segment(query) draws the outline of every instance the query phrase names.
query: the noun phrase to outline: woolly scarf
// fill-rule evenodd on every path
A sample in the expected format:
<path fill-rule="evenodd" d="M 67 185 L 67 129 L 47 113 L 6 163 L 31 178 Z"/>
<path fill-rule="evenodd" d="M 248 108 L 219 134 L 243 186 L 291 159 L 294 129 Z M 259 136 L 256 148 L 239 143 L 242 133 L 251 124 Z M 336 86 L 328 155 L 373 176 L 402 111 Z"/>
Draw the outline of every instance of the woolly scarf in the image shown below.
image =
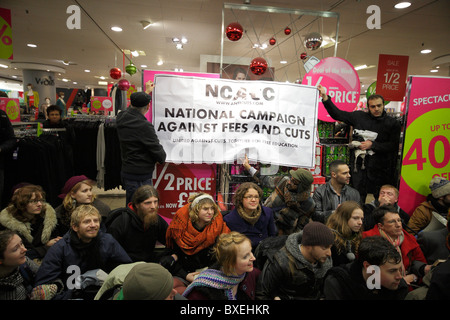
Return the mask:
<path fill-rule="evenodd" d="M 387 234 L 382 230 L 379 228 L 380 235 L 389 241 L 396 249 L 399 253 L 402 260 L 402 257 L 401 246 L 404 240 L 404 237 L 403 230 L 400 236 L 395 240 L 393 239 Z M 403 260 L 401 261 L 402 269 L 402 276 L 405 276 L 406 274 L 403 262 Z"/>
<path fill-rule="evenodd" d="M 309 196 L 309 191 L 302 192 L 300 193 L 292 191 L 288 189 L 288 180 L 286 180 L 281 183 L 279 187 L 277 185 L 276 189 L 277 193 L 284 201 L 287 207 L 297 212 L 303 213 L 303 211 L 301 207 L 301 203 L 306 200 Z"/>
<path fill-rule="evenodd" d="M 208 269 L 201 272 L 198 276 L 186 289 L 183 293 L 183 297 L 187 297 L 190 292 L 196 287 L 206 287 L 225 290 L 226 295 L 229 300 L 236 300 L 236 298 L 232 292 L 232 288 L 240 283 L 245 277 L 246 273 L 242 275 L 238 276 L 230 276 L 225 274 L 220 270 L 212 269 Z"/>
<path fill-rule="evenodd" d="M 239 206 L 237 209 L 237 211 L 240 217 L 250 224 L 253 225 L 258 221 L 261 215 L 262 210 L 260 205 L 258 205 L 258 208 L 249 213 L 241 206 L 243 205 L 239 205 Z"/>
<path fill-rule="evenodd" d="M 189 217 L 189 210 L 190 202 L 177 211 L 174 217 L 170 223 L 166 233 L 166 246 L 173 249 L 175 243 L 188 255 L 193 255 L 204 249 L 209 247 L 215 243 L 217 236 L 223 233 L 228 233 L 231 231 L 223 220 L 222 214 L 218 214 L 202 231 L 198 231 L 193 225 Z"/>

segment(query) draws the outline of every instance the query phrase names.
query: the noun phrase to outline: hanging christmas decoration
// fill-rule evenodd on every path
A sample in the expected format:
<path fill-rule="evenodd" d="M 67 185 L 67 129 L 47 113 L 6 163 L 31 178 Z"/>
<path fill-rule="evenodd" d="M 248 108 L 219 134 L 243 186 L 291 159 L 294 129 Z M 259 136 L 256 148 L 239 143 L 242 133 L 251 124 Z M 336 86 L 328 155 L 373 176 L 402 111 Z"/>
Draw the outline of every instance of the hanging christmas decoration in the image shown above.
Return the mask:
<path fill-rule="evenodd" d="M 128 91 L 128 90 L 130 87 L 130 83 L 129 81 L 125 79 L 121 79 L 118 83 L 118 88 L 123 91 Z"/>
<path fill-rule="evenodd" d="M 303 54 L 302 52 L 300 56 L 301 60 L 304 60 L 308 57 L 306 52 L 303 52 Z"/>
<path fill-rule="evenodd" d="M 114 79 L 119 79 L 121 77 L 122 73 L 120 69 L 116 67 L 111 69 L 110 70 L 110 77 Z"/>
<path fill-rule="evenodd" d="M 250 66 L 250 70 L 256 75 L 260 75 L 264 74 L 267 69 L 268 64 L 267 63 L 265 59 L 261 57 L 257 57 L 252 60 Z"/>
<path fill-rule="evenodd" d="M 285 35 L 289 35 L 291 33 L 291 29 L 288 27 L 287 26 L 284 30 Z"/>
<path fill-rule="evenodd" d="M 321 46 L 323 39 L 320 33 L 315 32 L 311 32 L 313 33 L 308 34 L 305 38 L 304 44 L 307 49 L 311 50 L 315 50 L 319 48 Z"/>
<path fill-rule="evenodd" d="M 136 73 L 137 69 L 135 65 L 132 63 L 130 63 L 130 64 L 126 66 L 125 71 L 132 76 L 132 75 Z"/>
<path fill-rule="evenodd" d="M 271 45 L 275 45 L 276 44 L 276 40 L 273 36 L 269 41 L 270 46 Z"/>
<path fill-rule="evenodd" d="M 243 28 L 239 23 L 235 22 L 229 24 L 226 29 L 226 35 L 228 39 L 232 41 L 236 41 L 240 40 L 243 34 Z"/>

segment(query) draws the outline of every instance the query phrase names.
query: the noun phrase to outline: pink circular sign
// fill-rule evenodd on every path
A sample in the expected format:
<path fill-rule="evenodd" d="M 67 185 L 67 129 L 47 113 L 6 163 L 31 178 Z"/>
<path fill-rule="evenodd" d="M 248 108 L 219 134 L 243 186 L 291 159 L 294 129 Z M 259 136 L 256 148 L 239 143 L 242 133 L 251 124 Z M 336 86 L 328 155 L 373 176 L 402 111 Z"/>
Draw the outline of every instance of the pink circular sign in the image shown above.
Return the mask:
<path fill-rule="evenodd" d="M 308 85 L 317 86 L 320 84 L 327 90 L 327 94 L 332 98 L 332 100 L 339 109 L 345 111 L 353 111 L 357 105 L 360 97 L 360 83 L 358 74 L 352 65 L 347 61 L 343 59 L 335 57 L 330 57 L 323 59 L 312 68 L 304 77 L 301 84 Z M 331 122 L 335 121 L 327 112 L 322 103 L 319 103 L 318 115 L 318 119 L 324 121 Z"/>

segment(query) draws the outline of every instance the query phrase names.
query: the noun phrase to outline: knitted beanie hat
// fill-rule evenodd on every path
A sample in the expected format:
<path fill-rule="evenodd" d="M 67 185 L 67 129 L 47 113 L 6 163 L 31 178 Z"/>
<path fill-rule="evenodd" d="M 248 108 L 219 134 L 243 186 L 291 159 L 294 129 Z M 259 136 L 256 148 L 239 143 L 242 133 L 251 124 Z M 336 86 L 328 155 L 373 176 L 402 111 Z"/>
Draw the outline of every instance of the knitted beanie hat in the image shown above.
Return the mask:
<path fill-rule="evenodd" d="M 445 196 L 450 193 L 450 181 L 438 176 L 432 179 L 429 185 L 433 197 L 437 199 L 441 197 Z"/>
<path fill-rule="evenodd" d="M 327 247 L 334 244 L 334 236 L 330 228 L 319 222 L 313 221 L 308 223 L 307 223 L 303 229 L 301 244 L 307 246 L 320 246 Z"/>
<path fill-rule="evenodd" d="M 78 175 L 80 176 L 74 176 L 67 180 L 63 188 L 60 195 L 58 195 L 59 198 L 64 199 L 68 193 L 72 190 L 74 186 L 78 183 L 86 180 L 91 182 L 91 181 L 87 176 L 83 175 Z"/>
<path fill-rule="evenodd" d="M 153 263 L 142 263 L 133 267 L 125 277 L 122 290 L 123 290 L 123 296 L 124 300 L 163 300 L 168 297 L 173 288 L 173 279 L 170 272 L 159 264 Z"/>
<path fill-rule="evenodd" d="M 311 190 L 311 185 L 314 181 L 314 179 L 311 172 L 308 170 L 301 168 L 300 168 L 296 170 L 290 170 L 290 175 L 295 179 L 299 181 L 299 185 L 298 190 L 299 193 L 307 190 Z"/>

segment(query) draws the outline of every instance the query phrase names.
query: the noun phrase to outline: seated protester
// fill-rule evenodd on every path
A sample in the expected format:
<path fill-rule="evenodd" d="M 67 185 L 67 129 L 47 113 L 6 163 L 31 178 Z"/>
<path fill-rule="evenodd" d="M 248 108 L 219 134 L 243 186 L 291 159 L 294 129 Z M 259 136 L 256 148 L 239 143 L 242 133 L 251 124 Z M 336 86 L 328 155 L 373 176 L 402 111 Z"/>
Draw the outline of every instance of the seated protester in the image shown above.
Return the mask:
<path fill-rule="evenodd" d="M 170 269 L 175 278 L 175 286 L 180 294 L 182 293 L 188 284 L 194 280 L 194 276 L 198 274 L 200 269 L 208 268 L 214 261 L 214 257 L 211 252 L 211 249 L 214 245 L 218 236 L 223 233 L 229 233 L 230 230 L 224 221 L 221 213 L 217 205 L 211 195 L 204 193 L 192 194 L 188 199 L 188 203 L 177 211 L 169 225 L 166 235 L 166 246 L 174 251 L 174 255 L 175 265 Z"/>
<path fill-rule="evenodd" d="M 417 233 L 426 228 L 432 219 L 432 212 L 436 212 L 445 218 L 450 212 L 450 181 L 440 177 L 434 177 L 431 181 L 429 185 L 431 192 L 427 197 L 426 201 L 423 202 L 414 210 L 408 223 L 408 227 L 411 229 L 411 233 Z"/>
<path fill-rule="evenodd" d="M 255 300 L 256 285 L 261 271 L 253 267 L 253 262 L 256 260 L 252 253 L 251 241 L 246 236 L 235 231 L 225 234 L 221 234 L 218 238 L 214 251 L 217 261 L 215 265 L 201 272 L 182 294 L 190 300 Z"/>
<path fill-rule="evenodd" d="M 174 283 L 172 275 L 167 269 L 160 265 L 155 263 L 139 263 L 132 268 L 125 277 L 122 288 L 114 298 L 114 300 L 187 300 L 180 296 L 174 288 Z"/>
<path fill-rule="evenodd" d="M 79 267 L 79 274 L 82 275 L 89 271 L 100 269 L 108 273 L 120 264 L 126 264 L 132 262 L 128 255 L 116 240 L 110 235 L 100 230 L 101 215 L 97 209 L 91 205 L 81 205 L 74 210 L 71 217 L 71 228 L 60 241 L 49 250 L 40 267 L 36 275 L 36 285 L 51 284 L 58 284 L 58 293 L 54 299 L 67 299 L 83 297 L 83 290 L 74 291 L 76 288 L 74 281 L 70 282 L 69 276 L 73 278 L 73 271 L 68 267 L 75 266 Z"/>
<path fill-rule="evenodd" d="M 431 270 L 431 265 L 427 265 L 427 262 L 421 249 L 415 238 L 415 237 L 404 231 L 402 227 L 402 221 L 395 207 L 391 206 L 382 206 L 375 209 L 373 213 L 376 224 L 373 229 L 363 232 L 363 238 L 371 236 L 381 236 L 386 239 L 401 253 L 403 266 L 402 271 L 402 275 L 408 285 L 410 286 L 415 283 L 427 273 Z"/>
<path fill-rule="evenodd" d="M 364 230 L 369 230 L 373 228 L 375 224 L 373 217 L 373 210 L 378 207 L 384 205 L 390 205 L 394 206 L 397 210 L 403 222 L 403 226 L 406 230 L 407 228 L 406 226 L 410 218 L 408 214 L 398 206 L 399 190 L 395 187 L 391 185 L 383 185 L 380 189 L 378 199 L 374 199 L 372 202 L 364 204 L 363 208 L 364 214 Z"/>
<path fill-rule="evenodd" d="M 313 195 L 313 199 L 315 204 L 315 211 L 312 215 L 312 220 L 326 223 L 326 221 L 331 214 L 339 205 L 345 201 L 351 200 L 360 203 L 360 195 L 357 190 L 349 186 L 351 176 L 349 167 L 343 160 L 335 160 L 330 163 L 329 168 L 331 178 L 325 183 L 316 188 Z"/>
<path fill-rule="evenodd" d="M 289 215 L 296 214 L 291 219 L 296 222 L 293 233 L 301 230 L 305 224 L 309 222 L 310 217 L 314 211 L 314 202 L 310 195 L 311 191 L 311 186 L 314 180 L 310 171 L 305 169 L 290 170 L 290 176 L 262 176 L 260 172 L 251 166 L 246 155 L 243 164 L 244 168 L 253 178 L 260 187 L 267 187 L 275 190 L 271 194 L 265 201 L 263 205 L 270 208 L 274 211 L 275 223 L 279 219 L 281 215 L 289 211 Z"/>
<path fill-rule="evenodd" d="M 159 199 L 159 195 L 157 191 L 153 186 L 147 185 L 143 185 L 137 189 L 133 195 L 131 203 L 125 208 L 114 209 L 109 216 L 105 224 L 108 232 L 118 241 L 133 261 L 159 262 L 159 258 L 155 251 L 155 246 L 158 242 L 164 245 L 166 244 L 166 234 L 168 226 L 167 222 L 158 214 Z"/>
<path fill-rule="evenodd" d="M 335 236 L 334 244 L 331 249 L 333 266 L 336 266 L 353 262 L 358 252 L 358 248 L 362 238 L 364 213 L 359 203 L 352 201 L 344 201 L 329 217 L 326 224 L 333 232 Z"/>
<path fill-rule="evenodd" d="M 323 281 L 328 270 L 332 267 L 331 254 L 331 248 L 334 243 L 334 236 L 331 230 L 322 223 L 313 221 L 306 224 L 302 231 L 289 235 L 287 239 L 284 247 L 275 254 L 272 260 L 268 259 L 263 269 L 258 283 L 257 294 L 257 298 L 263 300 L 281 299 L 282 300 L 317 300 L 321 298 Z"/>
<path fill-rule="evenodd" d="M 450 226 L 449 222 L 450 220 L 450 212 L 447 217 L 447 221 L 446 226 L 448 227 L 443 226 L 443 228 L 428 231 L 428 230 L 420 232 L 417 236 L 417 241 L 426 259 L 428 264 L 433 264 L 439 260 L 444 260 L 448 258 L 450 254 L 450 248 L 448 245 Z"/>
<path fill-rule="evenodd" d="M 21 239 L 15 231 L 8 230 L 0 231 L 0 300 L 26 300 L 30 299 L 31 292 L 34 285 L 34 277 L 39 267 L 36 263 L 29 259 L 26 255 L 27 250 L 23 244 Z"/>
<path fill-rule="evenodd" d="M 7 229 L 15 231 L 22 239 L 24 245 L 27 249 L 26 255 L 39 264 L 46 254 L 48 249 L 61 239 L 62 231 L 58 228 L 57 217 L 55 211 L 45 200 L 46 195 L 41 186 L 28 184 L 17 189 L 14 193 L 8 206 L 0 212 L 0 229 Z"/>
<path fill-rule="evenodd" d="M 227 225 L 232 231 L 236 231 L 245 235 L 251 240 L 253 252 L 261 240 L 271 236 L 275 236 L 277 232 L 274 220 L 272 209 L 261 205 L 260 199 L 262 198 L 263 192 L 261 188 L 254 183 L 250 182 L 244 182 L 236 189 L 234 197 L 234 208 L 231 212 L 224 216 L 224 220 Z"/>
<path fill-rule="evenodd" d="M 360 244 L 356 260 L 348 264 L 334 267 L 329 270 L 325 279 L 324 286 L 324 296 L 325 300 L 403 300 L 406 296 L 408 292 L 408 287 L 405 281 L 402 277 L 402 259 L 400 254 L 391 243 L 384 238 L 377 236 L 371 236 L 363 239 Z M 378 287 L 373 278 L 374 266 L 379 267 L 379 282 Z"/>
<path fill-rule="evenodd" d="M 62 190 L 62 192 L 58 197 L 64 200 L 62 204 L 55 209 L 58 219 L 59 224 L 64 233 L 70 230 L 71 215 L 74 210 L 80 205 L 90 204 L 96 208 L 105 220 L 111 210 L 109 206 L 98 199 L 96 197 L 92 192 L 94 182 L 84 175 L 79 176 L 74 176 L 67 180 Z"/>

